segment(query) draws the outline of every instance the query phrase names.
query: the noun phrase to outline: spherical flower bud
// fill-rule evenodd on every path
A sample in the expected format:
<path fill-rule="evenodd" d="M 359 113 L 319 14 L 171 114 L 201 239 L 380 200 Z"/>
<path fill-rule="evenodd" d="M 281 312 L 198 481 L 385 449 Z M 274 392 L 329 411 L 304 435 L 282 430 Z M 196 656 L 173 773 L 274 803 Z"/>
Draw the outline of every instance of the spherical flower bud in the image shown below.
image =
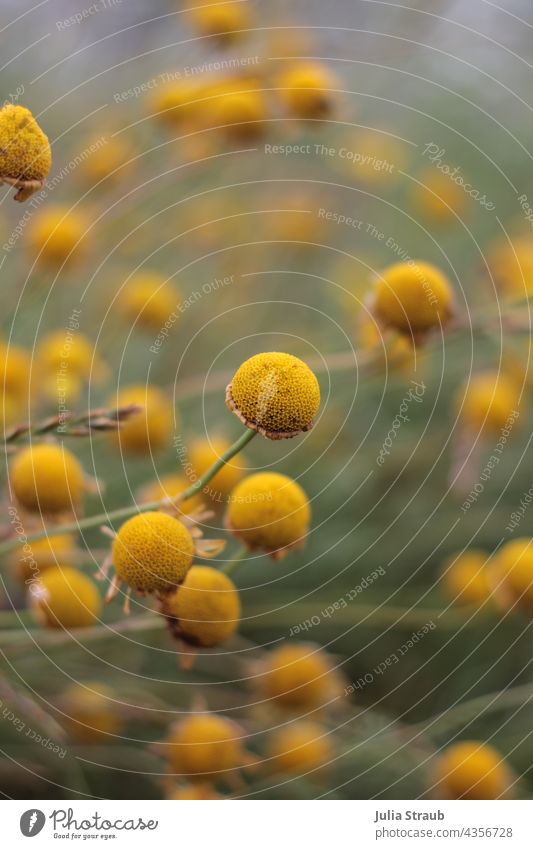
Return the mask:
<path fill-rule="evenodd" d="M 110 407 L 121 407 L 131 405 L 137 405 L 141 407 L 140 411 L 130 416 L 121 426 L 117 432 L 112 434 L 111 438 L 125 454 L 142 455 L 151 454 L 163 449 L 169 444 L 172 430 L 172 404 L 161 389 L 153 386 L 134 385 L 123 388 L 108 401 Z"/>
<path fill-rule="evenodd" d="M 145 593 L 165 593 L 171 591 L 183 581 L 192 563 L 194 552 L 194 543 L 190 532 L 178 519 L 161 512 L 145 512 L 132 517 L 121 526 L 112 546 L 112 558 L 118 580 L 125 582 L 132 588 Z"/>
<path fill-rule="evenodd" d="M 520 393 L 515 381 L 502 372 L 491 371 L 477 374 L 471 377 L 457 395 L 456 404 L 460 421 L 467 429 L 475 434 L 479 432 L 489 435 L 499 435 L 501 430 L 512 423 L 516 417 L 520 398 Z"/>
<path fill-rule="evenodd" d="M 250 550 L 264 550 L 273 559 L 283 559 L 291 549 L 299 549 L 305 545 L 310 523 L 310 504 L 304 491 L 293 479 L 278 473 L 265 472 L 248 476 L 231 492 L 226 518 L 227 526 L 234 536 L 241 540 Z"/>
<path fill-rule="evenodd" d="M 488 555 L 483 551 L 476 549 L 469 550 L 452 556 L 446 561 L 443 579 L 444 586 L 447 594 L 455 603 L 462 605 L 481 605 L 492 595 L 487 565 Z"/>
<path fill-rule="evenodd" d="M 307 775 L 316 771 L 321 771 L 326 764 L 333 759 L 334 753 L 330 735 L 326 728 L 315 722 L 300 720 L 278 728 L 270 734 L 266 753 L 268 758 L 267 767 L 275 773 L 298 775 L 308 779 L 319 776 Z"/>
<path fill-rule="evenodd" d="M 426 333 L 433 328 L 444 326 L 451 316 L 453 299 L 451 286 L 443 273 L 435 267 L 427 263 L 409 261 L 395 264 L 385 269 L 376 280 L 371 306 L 377 318 L 385 326 L 389 326 L 401 332 L 408 333 L 416 337 Z"/>
<path fill-rule="evenodd" d="M 37 256 L 40 264 L 51 268 L 55 268 L 64 264 L 73 264 L 82 260 L 86 252 L 88 233 L 91 222 L 83 213 L 77 210 L 59 204 L 48 206 L 40 211 L 31 222 L 28 228 L 28 238 L 30 247 Z"/>
<path fill-rule="evenodd" d="M 284 707 L 310 710 L 324 706 L 339 696 L 341 688 L 341 680 L 327 655 L 315 645 L 308 643 L 286 644 L 270 652 L 262 666 L 259 679 L 259 688 L 264 697 L 273 701 Z"/>
<path fill-rule="evenodd" d="M 81 503 L 85 487 L 85 478 L 82 466 L 76 457 L 64 447 L 56 444 L 36 444 L 23 449 L 15 456 L 11 468 L 11 483 L 14 494 L 18 502 L 29 511 L 55 514 L 78 509 Z"/>
<path fill-rule="evenodd" d="M 533 610 L 533 540 L 529 538 L 520 538 L 509 542 L 502 546 L 497 553 L 495 564 L 495 578 L 499 578 L 503 583 L 503 591 L 507 593 L 510 609 L 516 604 L 522 609 L 531 614 Z M 504 595 L 500 594 L 502 601 L 504 600 Z"/>
<path fill-rule="evenodd" d="M 279 95 L 288 112 L 297 118 L 318 120 L 328 118 L 334 110 L 335 103 L 338 96 L 339 83 L 332 71 L 325 66 L 317 62 L 305 61 L 299 61 L 291 65 L 279 76 L 277 84 Z"/>
<path fill-rule="evenodd" d="M 179 297 L 177 292 L 164 276 L 154 272 L 145 271 L 133 275 L 124 286 L 119 296 L 118 302 L 120 310 L 126 319 L 133 325 L 155 332 L 160 330 L 174 313 L 178 307 Z"/>
<path fill-rule="evenodd" d="M 244 733 L 240 727 L 229 719 L 212 714 L 206 713 L 185 718 L 175 725 L 168 740 L 166 751 L 172 769 L 176 774 L 193 782 L 227 778 L 227 774 L 244 766 L 249 760 L 241 741 Z"/>
<path fill-rule="evenodd" d="M 169 619 L 173 633 L 182 640 L 194 646 L 207 647 L 218 646 L 234 634 L 238 626 L 241 612 L 239 596 L 237 589 L 229 577 L 216 569 L 206 566 L 193 566 L 188 572 L 181 586 L 173 593 L 165 597 L 162 607 L 162 613 Z"/>
<path fill-rule="evenodd" d="M 240 419 L 248 427 L 271 439 L 289 438 L 311 429 L 320 404 L 320 389 L 316 377 L 306 364 L 298 358 L 288 354 L 276 352 L 257 354 L 247 360 L 239 367 L 226 391 L 226 404 Z"/>
<path fill-rule="evenodd" d="M 206 3 L 191 9 L 188 13 L 191 24 L 202 37 L 214 37 L 220 44 L 225 45 L 231 44 L 243 35 L 243 30 L 250 28 L 251 18 L 249 0 L 228 0 L 228 2 L 222 2 Z"/>
<path fill-rule="evenodd" d="M 101 601 L 96 587 L 89 578 L 73 568 L 60 566 L 47 569 L 37 581 L 32 583 L 29 592 L 30 606 L 38 620 L 47 627 L 69 629 L 85 627 L 97 624 L 101 611 Z"/>
<path fill-rule="evenodd" d="M 7 102 L 0 110 L 0 182 L 8 183 L 18 189 L 14 200 L 24 201 L 34 192 L 41 189 L 50 170 L 52 158 L 48 139 L 29 110 L 22 106 Z"/>
<path fill-rule="evenodd" d="M 434 779 L 437 784 L 438 798 L 477 800 L 494 800 L 508 796 L 512 780 L 511 773 L 503 759 L 495 749 L 488 745 L 478 741 L 464 741 L 451 746 L 438 756 L 434 772 Z"/>

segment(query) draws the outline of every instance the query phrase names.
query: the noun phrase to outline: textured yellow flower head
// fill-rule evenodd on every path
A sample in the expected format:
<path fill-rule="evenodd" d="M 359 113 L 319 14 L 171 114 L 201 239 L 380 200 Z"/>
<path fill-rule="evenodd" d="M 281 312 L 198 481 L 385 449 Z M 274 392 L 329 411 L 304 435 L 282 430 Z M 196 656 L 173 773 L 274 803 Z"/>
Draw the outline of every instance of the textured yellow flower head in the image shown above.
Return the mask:
<path fill-rule="evenodd" d="M 188 457 L 194 476 L 194 480 L 202 476 L 230 447 L 231 443 L 221 435 L 216 437 L 193 440 L 188 450 Z M 209 496 L 214 502 L 225 502 L 229 494 L 245 474 L 246 463 L 241 453 L 237 458 L 225 464 L 210 481 L 204 490 L 205 495 Z"/>
<path fill-rule="evenodd" d="M 113 691 L 108 687 L 97 682 L 87 681 L 82 684 L 77 683 L 68 688 L 61 697 L 62 721 L 65 725 L 70 737 L 80 743 L 93 744 L 103 744 L 109 741 L 108 735 L 115 735 L 119 733 L 121 724 L 113 700 Z"/>
<path fill-rule="evenodd" d="M 230 578 L 216 569 L 206 566 L 193 566 L 188 572 L 182 584 L 171 594 L 164 598 L 161 611 L 170 621 L 171 628 L 175 636 L 194 646 L 205 647 L 218 646 L 234 634 L 239 624 L 241 609 L 238 591 Z"/>
<path fill-rule="evenodd" d="M 187 13 L 192 26 L 202 37 L 213 37 L 222 45 L 232 44 L 243 35 L 243 30 L 249 29 L 251 22 L 250 0 L 244 0 L 221 2 L 216 2 L 203 4 L 192 9 Z"/>
<path fill-rule="evenodd" d="M 303 489 L 292 479 L 282 474 L 271 472 L 260 472 L 247 477 L 231 492 L 226 518 L 226 523 L 232 534 L 242 541 L 250 550 L 264 550 L 272 559 L 283 559 L 291 549 L 302 548 L 305 544 L 309 528 L 311 512 L 308 499 Z"/>
<path fill-rule="evenodd" d="M 533 612 L 533 540 L 529 538 L 520 538 L 507 543 L 500 548 L 496 556 L 495 569 L 495 577 L 503 581 L 503 591 L 500 595 L 502 602 L 508 601 L 508 605 L 503 602 L 502 607 L 511 608 L 516 605 L 530 614 Z"/>
<path fill-rule="evenodd" d="M 28 227 L 28 234 L 30 247 L 38 257 L 38 261 L 45 266 L 55 267 L 64 263 L 73 264 L 83 259 L 87 248 L 88 232 L 91 222 L 81 211 L 71 209 L 67 206 L 58 205 L 48 206 L 37 214 Z"/>
<path fill-rule="evenodd" d="M 456 406 L 459 419 L 466 428 L 474 433 L 480 432 L 491 435 L 498 435 L 503 428 L 517 418 L 519 406 L 519 391 L 515 381 L 502 372 L 492 371 L 480 373 L 471 377 L 457 395 Z"/>
<path fill-rule="evenodd" d="M 178 519 L 161 512 L 146 512 L 135 516 L 124 523 L 119 530 L 112 546 L 112 559 L 118 580 L 123 581 L 131 588 L 147 593 L 166 593 L 171 591 L 183 581 L 192 563 L 195 548 L 191 533 Z"/>
<path fill-rule="evenodd" d="M 249 757 L 243 747 L 242 740 L 244 732 L 237 724 L 226 718 L 208 713 L 188 717 L 177 723 L 172 730 L 166 746 L 167 755 L 171 768 L 176 775 L 192 781 L 223 780 L 228 774 L 246 765 L 249 761 Z"/>
<path fill-rule="evenodd" d="M 451 746 L 438 756 L 434 771 L 434 779 L 437 784 L 438 798 L 477 800 L 494 800 L 508 796 L 512 782 L 511 772 L 504 760 L 493 747 L 478 741 L 464 741 Z"/>
<path fill-rule="evenodd" d="M 444 274 L 434 266 L 427 263 L 410 261 L 395 264 L 386 268 L 377 278 L 372 298 L 372 307 L 377 318 L 386 326 L 392 327 L 401 332 L 419 336 L 436 327 L 444 326 L 451 317 L 453 298 L 451 286 Z"/>
<path fill-rule="evenodd" d="M 125 454 L 140 455 L 149 455 L 167 447 L 170 441 L 173 423 L 172 404 L 163 391 L 157 387 L 140 384 L 124 387 L 108 401 L 111 407 L 119 407 L 131 405 L 138 405 L 142 409 L 127 419 L 116 433 L 111 434 L 111 438 Z"/>
<path fill-rule="evenodd" d="M 320 404 L 320 388 L 315 375 L 303 361 L 289 354 L 277 352 L 270 352 L 256 355 L 247 360 L 239 367 L 226 391 L 226 402 L 228 406 L 246 426 L 271 439 L 289 438 L 311 429 Z"/>
<path fill-rule="evenodd" d="M 0 110 L 0 180 L 16 187 L 18 191 L 15 196 L 15 200 L 24 201 L 34 192 L 40 190 L 50 169 L 52 160 L 50 145 L 48 139 L 29 110 L 19 105 L 7 103 Z"/>
<path fill-rule="evenodd" d="M 211 127 L 223 127 L 228 137 L 238 140 L 244 140 L 257 138 L 264 132 L 267 110 L 262 92 L 251 88 L 245 88 L 241 90 L 231 90 L 226 93 L 222 93 L 210 101 L 209 116 Z"/>
<path fill-rule="evenodd" d="M 89 578 L 73 568 L 60 566 L 47 569 L 37 581 L 31 584 L 29 594 L 30 606 L 39 622 L 49 628 L 69 629 L 96 625 L 101 612 L 101 601 L 96 587 Z"/>
<path fill-rule="evenodd" d="M 487 565 L 488 556 L 486 552 L 476 549 L 471 549 L 448 558 L 444 569 L 443 582 L 446 593 L 456 604 L 465 605 L 482 605 L 492 594 Z"/>
<path fill-rule="evenodd" d="M 266 754 L 269 760 L 266 764 L 270 771 L 283 774 L 299 775 L 307 779 L 318 778 L 320 774 L 307 775 L 316 771 L 323 771 L 324 766 L 334 758 L 334 750 L 330 734 L 326 728 L 318 723 L 305 720 L 300 720 L 278 728 L 270 734 Z"/>
<path fill-rule="evenodd" d="M 288 112 L 293 116 L 304 119 L 324 119 L 330 116 L 333 112 L 338 95 L 339 83 L 335 75 L 324 65 L 317 62 L 305 61 L 299 61 L 291 65 L 278 77 L 277 86 L 279 90 L 279 95 Z"/>
<path fill-rule="evenodd" d="M 85 478 L 83 469 L 79 461 L 70 451 L 59 445 L 53 444 L 37 444 L 23 449 L 15 455 L 11 468 L 11 485 L 17 501 L 29 512 L 41 512 L 45 514 L 56 514 L 77 509 L 81 504 L 85 488 Z"/>
<path fill-rule="evenodd" d="M 306 710 L 322 707 L 340 695 L 341 687 L 341 680 L 327 655 L 315 645 L 311 643 L 286 644 L 272 651 L 262 665 L 258 681 L 259 690 L 264 697 L 291 709 L 300 708 Z"/>
<path fill-rule="evenodd" d="M 5 394 L 17 400 L 27 400 L 30 383 L 31 359 L 29 353 L 24 349 L 17 346 L 8 345 L 0 341 L 0 384 Z"/>
<path fill-rule="evenodd" d="M 22 545 L 13 552 L 10 557 L 10 563 L 20 581 L 28 582 L 37 577 L 46 569 L 62 564 L 69 565 L 74 559 L 76 555 L 75 538 L 70 534 L 52 534 L 42 539 Z"/>
<path fill-rule="evenodd" d="M 145 271 L 136 274 L 125 284 L 118 298 L 118 306 L 125 318 L 132 324 L 151 331 L 159 331 L 165 324 L 178 307 L 179 295 L 175 288 L 167 281 L 165 277 L 155 272 Z"/>

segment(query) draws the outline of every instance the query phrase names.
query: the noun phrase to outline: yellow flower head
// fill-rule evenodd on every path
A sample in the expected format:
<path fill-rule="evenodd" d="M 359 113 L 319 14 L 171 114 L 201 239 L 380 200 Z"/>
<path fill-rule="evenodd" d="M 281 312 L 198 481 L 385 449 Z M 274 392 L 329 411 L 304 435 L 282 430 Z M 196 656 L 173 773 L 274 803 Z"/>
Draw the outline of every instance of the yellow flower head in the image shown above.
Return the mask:
<path fill-rule="evenodd" d="M 15 497 L 21 505 L 29 511 L 54 514 L 77 509 L 81 503 L 85 487 L 85 478 L 82 466 L 76 457 L 62 446 L 54 444 L 38 444 L 25 448 L 16 454 L 11 467 L 11 483 Z"/>
<path fill-rule="evenodd" d="M 245 88 L 241 90 L 231 90 L 226 93 L 221 93 L 210 102 L 209 116 L 211 127 L 223 127 L 230 138 L 247 140 L 256 138 L 263 133 L 267 112 L 262 92 L 251 88 Z"/>
<path fill-rule="evenodd" d="M 502 296 L 515 300 L 519 300 L 528 297 L 533 291 L 533 246 L 530 238 L 516 237 L 510 242 L 507 238 L 497 243 L 488 255 L 489 270 Z"/>
<path fill-rule="evenodd" d="M 476 741 L 464 741 L 451 746 L 447 749 L 437 759 L 435 770 L 435 780 L 438 784 L 439 798 L 478 800 L 490 800 L 502 798 L 508 795 L 511 783 L 511 774 L 505 762 L 496 750 L 489 745 Z"/>
<path fill-rule="evenodd" d="M 118 580 L 123 581 L 136 590 L 147 593 L 163 593 L 170 592 L 183 581 L 192 563 L 194 552 L 194 543 L 190 532 L 178 519 L 161 512 L 145 512 L 132 517 L 121 526 L 112 546 L 112 558 Z"/>
<path fill-rule="evenodd" d="M 38 346 L 36 359 L 40 371 L 49 373 L 59 381 L 64 375 L 85 380 L 99 380 L 106 375 L 106 368 L 96 353 L 94 343 L 84 334 L 77 332 L 68 335 L 63 329 L 46 334 Z"/>
<path fill-rule="evenodd" d="M 189 485 L 189 481 L 184 477 L 180 475 L 171 474 L 158 479 L 142 488 L 140 495 L 141 503 L 148 503 L 165 499 L 175 499 L 180 496 Z M 197 495 L 182 502 L 177 505 L 180 513 L 187 514 L 197 509 L 201 506 L 201 497 Z"/>
<path fill-rule="evenodd" d="M 447 560 L 443 577 L 444 587 L 447 594 L 455 603 L 462 605 L 482 605 L 491 595 L 491 586 L 488 575 L 487 562 L 488 557 L 486 552 L 474 548 L 460 554 L 452 556 Z"/>
<path fill-rule="evenodd" d="M 315 722 L 301 720 L 278 728 L 270 734 L 266 755 L 269 759 L 268 768 L 276 773 L 305 776 L 306 780 L 313 777 L 306 774 L 322 769 L 335 756 L 329 733 L 326 728 Z"/>
<path fill-rule="evenodd" d="M 46 570 L 37 582 L 32 583 L 30 590 L 30 605 L 39 622 L 47 627 L 70 629 L 96 625 L 101 612 L 101 601 L 96 587 L 88 577 L 71 567 L 54 567 Z"/>
<path fill-rule="evenodd" d="M 180 776 L 194 782 L 204 782 L 209 779 L 224 779 L 226 772 L 236 770 L 246 765 L 249 759 L 241 742 L 243 731 L 239 726 L 227 718 L 208 713 L 188 717 L 178 722 L 172 730 L 166 748 L 167 756 L 173 771 Z"/>
<path fill-rule="evenodd" d="M 113 691 L 108 687 L 97 682 L 88 682 L 74 684 L 65 691 L 61 700 L 63 712 L 62 723 L 66 723 L 67 730 L 71 738 L 82 744 L 104 744 L 109 741 L 108 735 L 117 735 L 120 730 L 120 721 L 113 703 Z"/>
<path fill-rule="evenodd" d="M 124 286 L 119 296 L 119 306 L 124 316 L 130 323 L 152 331 L 159 331 L 178 307 L 179 295 L 172 285 L 168 283 L 165 277 L 155 272 L 146 271 L 135 274 Z"/>
<path fill-rule="evenodd" d="M 199 108 L 203 105 L 200 102 L 204 88 L 195 81 L 178 79 L 169 82 L 155 89 L 151 94 L 149 100 L 149 109 L 153 118 L 166 127 L 173 129 L 180 128 L 185 124 L 189 124 L 194 120 Z"/>
<path fill-rule="evenodd" d="M 172 628 L 176 636 L 195 646 L 206 647 L 218 646 L 232 636 L 238 627 L 241 610 L 238 591 L 230 578 L 216 569 L 206 566 L 192 566 L 180 587 L 163 601 L 162 612 L 170 619 Z"/>
<path fill-rule="evenodd" d="M 0 341 L 0 386 L 5 394 L 12 397 L 15 400 L 19 400 L 23 401 L 28 399 L 28 393 L 30 382 L 31 361 L 29 353 L 24 349 L 17 346 L 8 345 Z"/>
<path fill-rule="evenodd" d="M 373 308 L 377 318 L 386 326 L 390 326 L 401 332 L 418 335 L 445 324 L 451 316 L 453 296 L 451 286 L 443 273 L 435 267 L 427 263 L 409 261 L 392 265 L 384 270 L 376 281 L 373 296 Z"/>
<path fill-rule="evenodd" d="M 87 248 L 88 230 L 91 222 L 82 212 L 57 204 L 48 206 L 38 213 L 28 227 L 28 234 L 30 247 L 38 256 L 39 262 L 46 266 L 55 267 L 64 263 L 73 264 L 80 261 L 84 256 Z"/>
<path fill-rule="evenodd" d="M 509 597 L 510 608 L 516 603 L 522 608 L 529 613 L 533 612 L 533 540 L 529 538 L 519 538 L 504 545 L 497 553 L 495 567 L 496 576 L 503 580 L 503 586 Z"/>
<path fill-rule="evenodd" d="M 89 183 L 94 184 L 104 181 L 105 187 L 122 179 L 131 170 L 132 164 L 128 160 L 132 157 L 133 151 L 130 145 L 123 136 L 111 135 L 104 137 L 100 134 L 89 137 L 83 144 L 84 150 L 93 150 L 82 162 L 79 167 L 79 172 L 82 179 Z"/>
<path fill-rule="evenodd" d="M 189 448 L 188 457 L 194 476 L 191 481 L 201 477 L 230 447 L 230 442 L 223 437 L 215 436 L 216 437 L 193 440 Z M 210 496 L 214 501 L 225 501 L 232 490 L 242 478 L 245 470 L 246 464 L 241 454 L 237 458 L 225 464 L 211 480 L 204 490 L 205 494 Z"/>
<path fill-rule="evenodd" d="M 13 552 L 10 558 L 11 565 L 19 579 L 23 582 L 28 582 L 39 577 L 42 571 L 60 564 L 67 564 L 74 559 L 76 552 L 76 547 L 73 535 L 69 534 L 52 534 L 42 539 L 22 545 Z"/>
<path fill-rule="evenodd" d="M 456 216 L 460 216 L 464 213 L 467 197 L 465 191 L 446 175 L 434 169 L 430 169 L 425 171 L 418 176 L 419 184 L 415 183 L 412 192 L 412 197 L 418 213 L 439 223 L 444 223 L 454 220 Z"/>
<path fill-rule="evenodd" d="M 501 372 L 492 371 L 480 373 L 471 377 L 457 395 L 456 406 L 460 420 L 466 428 L 474 433 L 482 432 L 491 435 L 498 435 L 505 426 L 516 417 L 519 401 L 519 393 L 515 381 Z"/>
<path fill-rule="evenodd" d="M 233 535 L 242 540 L 250 550 L 264 550 L 272 559 L 282 559 L 292 548 L 302 548 L 305 544 L 310 522 L 310 505 L 304 490 L 292 479 L 282 474 L 271 472 L 262 472 L 247 477 L 231 492 L 227 513 L 226 522 Z"/>
<path fill-rule="evenodd" d="M 279 95 L 288 112 L 295 117 L 305 119 L 323 119 L 329 117 L 334 111 L 339 83 L 335 75 L 324 65 L 317 62 L 305 61 L 299 61 L 292 64 L 278 77 L 277 86 L 279 90 Z"/>
<path fill-rule="evenodd" d="M 0 180 L 15 186 L 19 190 L 15 196 L 18 201 L 26 200 L 34 191 L 41 189 L 51 166 L 52 157 L 48 139 L 29 110 L 19 105 L 7 103 L 0 109 Z"/>
<path fill-rule="evenodd" d="M 224 45 L 233 43 L 243 35 L 243 30 L 249 29 L 251 22 L 251 16 L 249 0 L 217 2 L 203 4 L 190 10 L 188 13 L 191 24 L 202 37 L 215 37 L 218 42 Z"/>
<path fill-rule="evenodd" d="M 306 364 L 298 358 L 288 354 L 276 352 L 269 352 L 256 355 L 247 360 L 239 367 L 226 391 L 226 404 L 240 419 L 248 427 L 271 439 L 289 438 L 311 429 L 320 404 L 320 389 L 316 377 Z"/>
<path fill-rule="evenodd" d="M 286 644 L 272 651 L 264 663 L 259 680 L 259 686 L 264 697 L 288 708 L 314 709 L 325 705 L 339 695 L 341 686 L 340 677 L 333 668 L 327 655 L 315 645 L 308 643 Z"/>
<path fill-rule="evenodd" d="M 119 430 L 112 435 L 112 439 L 118 444 L 124 453 L 143 455 L 154 453 L 168 446 L 172 432 L 173 420 L 172 405 L 162 390 L 156 387 L 143 385 L 132 385 L 122 389 L 109 400 L 109 406 L 118 407 L 133 405 L 139 405 L 142 409 L 123 422 Z"/>

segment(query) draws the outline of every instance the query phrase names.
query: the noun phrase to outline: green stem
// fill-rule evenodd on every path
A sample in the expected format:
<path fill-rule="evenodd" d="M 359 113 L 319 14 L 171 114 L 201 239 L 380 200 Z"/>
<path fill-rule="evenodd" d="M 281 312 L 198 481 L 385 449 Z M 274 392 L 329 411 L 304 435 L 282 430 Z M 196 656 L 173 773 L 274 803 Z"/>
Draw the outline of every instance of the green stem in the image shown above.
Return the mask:
<path fill-rule="evenodd" d="M 159 499 L 142 505 L 134 504 L 129 506 L 82 519 L 67 525 L 53 527 L 53 534 L 63 534 L 74 533 L 114 521 L 128 518 L 136 514 L 156 510 L 169 499 Z M 246 446 L 257 433 L 250 429 L 246 429 L 243 435 L 233 443 L 208 470 L 180 494 L 179 502 L 187 500 L 201 491 L 221 469 L 228 462 Z M 18 538 L 13 538 L 0 543 L 0 556 L 17 548 L 20 543 Z M 34 542 L 47 537 L 49 533 L 48 529 L 28 536 L 24 541 L 28 543 Z"/>
<path fill-rule="evenodd" d="M 533 703 L 533 685 L 526 684 L 501 692 L 495 692 L 468 700 L 456 706 L 441 714 L 410 727 L 430 734 L 441 734 L 466 725 L 482 716 L 484 712 L 506 710 L 529 703 Z"/>
<path fill-rule="evenodd" d="M 240 567 L 249 554 L 248 549 L 243 545 L 236 553 L 233 559 L 224 565 L 220 570 L 220 571 L 229 576 L 233 575 Z"/>

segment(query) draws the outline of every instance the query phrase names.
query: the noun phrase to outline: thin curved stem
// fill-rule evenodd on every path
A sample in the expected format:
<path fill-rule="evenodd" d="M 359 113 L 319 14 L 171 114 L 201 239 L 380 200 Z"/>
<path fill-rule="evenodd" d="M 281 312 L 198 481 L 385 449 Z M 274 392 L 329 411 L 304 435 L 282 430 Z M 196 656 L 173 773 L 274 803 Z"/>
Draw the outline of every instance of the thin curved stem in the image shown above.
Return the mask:
<path fill-rule="evenodd" d="M 249 555 L 249 550 L 243 545 L 236 553 L 232 560 L 225 564 L 220 570 L 220 571 L 229 576 L 234 575 L 237 570 L 242 566 L 244 561 Z"/>
<path fill-rule="evenodd" d="M 146 512 L 160 508 L 168 499 L 163 498 L 139 505 L 135 503 L 126 507 L 88 517 L 62 526 L 53 527 L 53 534 L 61 534 L 74 533 L 108 523 L 111 521 L 125 519 L 139 513 Z M 243 449 L 257 433 L 250 429 L 246 429 L 243 435 L 232 444 L 208 470 L 180 494 L 179 502 L 185 501 L 198 493 L 205 487 L 224 465 Z M 17 548 L 19 544 L 19 539 L 15 537 L 7 540 L 0 544 L 0 556 Z M 47 537 L 49 532 L 45 530 L 27 536 L 25 542 L 30 543 Z"/>

